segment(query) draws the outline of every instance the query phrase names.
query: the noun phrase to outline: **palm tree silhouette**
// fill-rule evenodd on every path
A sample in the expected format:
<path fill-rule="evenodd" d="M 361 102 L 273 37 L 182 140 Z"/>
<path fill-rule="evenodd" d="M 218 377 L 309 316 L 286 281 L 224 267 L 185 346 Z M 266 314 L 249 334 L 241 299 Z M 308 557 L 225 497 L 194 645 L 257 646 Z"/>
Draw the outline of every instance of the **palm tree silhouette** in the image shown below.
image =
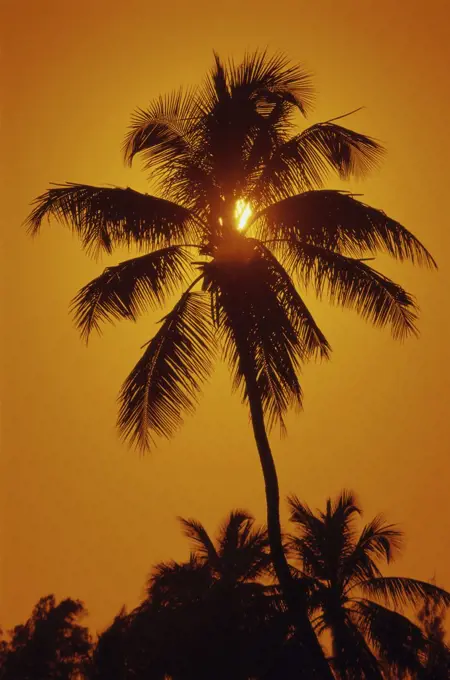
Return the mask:
<path fill-rule="evenodd" d="M 296 572 L 307 592 L 318 635 L 326 630 L 331 633 L 333 650 L 333 664 L 341 680 L 383 679 L 383 667 L 396 673 L 395 677 L 403 677 L 403 673 L 413 672 L 415 677 L 425 677 L 423 663 L 436 643 L 397 609 L 403 606 L 416 606 L 425 600 L 445 605 L 450 604 L 450 593 L 432 584 L 411 578 L 383 576 L 378 566 L 380 562 L 392 562 L 401 544 L 402 532 L 392 524 L 387 524 L 380 515 L 369 522 L 358 535 L 355 526 L 355 518 L 361 514 L 361 509 L 353 493 L 345 491 L 333 502 L 328 498 L 325 512 L 314 512 L 295 496 L 290 497 L 291 519 L 296 527 L 296 534 L 290 537 L 289 547 L 301 566 Z"/>
<path fill-rule="evenodd" d="M 201 564 L 207 567 L 213 579 L 218 581 L 225 585 L 230 584 L 235 587 L 242 583 L 247 584 L 256 581 L 268 568 L 270 560 L 268 552 L 269 545 L 266 529 L 254 527 L 254 519 L 249 513 L 243 510 L 232 510 L 220 528 L 215 543 L 209 536 L 204 526 L 195 519 L 180 519 L 185 535 L 191 540 L 193 549 L 192 556 Z"/>
<path fill-rule="evenodd" d="M 270 559 L 267 534 L 265 528 L 255 528 L 253 518 L 245 510 L 233 510 L 220 528 L 216 541 L 210 538 L 204 526 L 196 520 L 179 518 L 185 535 L 190 539 L 193 548 L 189 561 L 184 563 L 173 561 L 156 565 L 149 583 L 149 595 L 154 606 L 170 606 L 174 597 L 191 602 L 212 587 L 227 598 L 249 594 L 250 599 L 262 586 L 257 582 L 258 578 L 268 570 Z"/>
<path fill-rule="evenodd" d="M 281 654 L 287 627 L 278 607 L 278 597 L 271 586 L 264 585 L 259 579 L 269 566 L 268 540 L 265 530 L 255 528 L 253 518 L 246 512 L 237 510 L 230 513 L 220 529 L 216 541 L 210 537 L 202 524 L 192 519 L 180 521 L 194 548 L 187 562 L 169 561 L 154 566 L 148 586 L 148 598 L 129 616 L 128 637 L 129 658 L 126 663 L 138 677 L 159 677 L 169 676 L 175 680 L 207 680 L 211 678 L 245 680 L 252 677 L 260 677 L 273 667 L 277 653 Z"/>
<path fill-rule="evenodd" d="M 152 174 L 159 195 L 142 194 L 131 189 L 73 184 L 57 185 L 38 197 L 29 219 L 29 231 L 37 234 L 44 218 L 52 216 L 72 227 L 89 253 L 112 252 L 116 246 L 134 246 L 149 252 L 108 268 L 79 292 L 73 303 L 76 323 L 85 339 L 106 320 L 135 319 L 149 307 L 160 307 L 171 294 L 183 289 L 178 302 L 162 320 L 161 325 L 123 385 L 120 395 L 119 428 L 125 438 L 145 450 L 152 444 L 154 434 L 170 438 L 181 425 L 183 414 L 193 412 L 202 382 L 210 376 L 218 345 L 230 367 L 235 385 L 249 409 L 265 483 L 270 550 L 276 573 L 303 637 L 306 655 L 320 659 L 304 663 L 321 664 L 324 677 L 328 674 L 306 615 L 306 604 L 294 587 L 281 539 L 278 480 L 267 432 L 275 423 L 284 428 L 284 415 L 290 406 L 302 407 L 302 392 L 298 376 L 301 363 L 313 357 L 328 358 L 330 347 L 295 286 L 311 287 L 318 296 L 355 310 L 377 326 L 390 326 L 395 337 L 402 338 L 415 331 L 416 309 L 412 297 L 401 287 L 369 266 L 362 257 L 383 251 L 398 259 L 435 267 L 432 257 L 412 234 L 380 210 L 368 206 L 349 193 L 321 189 L 330 169 L 343 178 L 363 174 L 376 165 L 383 151 L 373 139 L 345 128 L 332 119 L 296 132 L 295 114 L 306 114 L 314 99 L 310 76 L 299 66 L 291 65 L 283 55 L 248 54 L 240 64 L 224 63 L 218 58 L 203 87 L 158 98 L 147 110 L 137 110 L 123 148 L 129 164 L 139 154 Z"/>

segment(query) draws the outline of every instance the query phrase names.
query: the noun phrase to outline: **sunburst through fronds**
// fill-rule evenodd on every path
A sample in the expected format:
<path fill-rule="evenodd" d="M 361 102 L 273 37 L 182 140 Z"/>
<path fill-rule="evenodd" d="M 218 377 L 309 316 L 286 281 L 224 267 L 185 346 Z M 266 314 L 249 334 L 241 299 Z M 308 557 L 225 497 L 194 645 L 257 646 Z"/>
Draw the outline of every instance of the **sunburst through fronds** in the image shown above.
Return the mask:
<path fill-rule="evenodd" d="M 236 225 L 238 230 L 243 230 L 247 224 L 249 219 L 252 214 L 252 210 L 250 204 L 242 199 L 236 200 L 235 215 Z"/>
<path fill-rule="evenodd" d="M 381 252 L 420 265 L 436 267 L 434 259 L 417 238 L 394 219 L 347 192 L 323 187 L 331 171 L 342 179 L 363 175 L 380 161 L 383 151 L 376 140 L 338 124 L 336 118 L 306 126 L 296 113 L 307 114 L 312 102 L 312 83 L 309 73 L 283 56 L 257 52 L 237 64 L 223 62 L 217 55 L 206 85 L 159 98 L 133 117 L 124 148 L 127 164 L 139 155 L 150 172 L 157 194 L 142 193 L 129 188 L 68 183 L 52 186 L 36 199 L 27 223 L 31 234 L 38 233 L 45 218 L 53 218 L 70 227 L 80 237 L 83 247 L 94 256 L 132 246 L 141 251 L 129 260 L 113 264 L 80 290 L 73 303 L 76 324 L 86 340 L 92 330 L 100 331 L 105 321 L 137 320 L 138 316 L 161 306 L 179 290 L 181 297 L 145 348 L 144 354 L 125 382 L 121 392 L 119 426 L 126 439 L 148 449 L 154 435 L 171 436 L 195 406 L 194 394 L 209 374 L 218 342 L 222 347 L 244 401 L 251 403 L 245 381 L 255 379 L 255 391 L 268 427 L 276 423 L 282 428 L 284 415 L 291 406 L 301 406 L 300 365 L 309 359 L 329 357 L 330 347 L 296 285 L 352 310 L 379 327 L 389 326 L 397 339 L 416 333 L 417 308 L 413 296 L 367 263 Z"/>

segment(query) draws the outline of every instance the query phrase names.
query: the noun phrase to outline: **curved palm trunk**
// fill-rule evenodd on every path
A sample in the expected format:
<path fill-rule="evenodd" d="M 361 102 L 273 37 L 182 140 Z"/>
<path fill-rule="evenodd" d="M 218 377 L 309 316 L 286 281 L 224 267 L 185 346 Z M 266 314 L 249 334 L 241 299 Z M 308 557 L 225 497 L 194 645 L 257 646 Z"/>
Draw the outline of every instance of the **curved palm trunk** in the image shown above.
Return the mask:
<path fill-rule="evenodd" d="M 302 668 L 298 669 L 306 679 L 333 680 L 333 675 L 308 617 L 306 598 L 295 583 L 290 571 L 282 543 L 282 539 L 279 508 L 279 490 L 277 474 L 265 427 L 263 410 L 254 372 L 252 367 L 247 367 L 244 371 L 250 407 L 252 424 L 264 478 L 266 497 L 268 534 L 272 561 L 290 616 L 291 621 L 298 633 Z"/>

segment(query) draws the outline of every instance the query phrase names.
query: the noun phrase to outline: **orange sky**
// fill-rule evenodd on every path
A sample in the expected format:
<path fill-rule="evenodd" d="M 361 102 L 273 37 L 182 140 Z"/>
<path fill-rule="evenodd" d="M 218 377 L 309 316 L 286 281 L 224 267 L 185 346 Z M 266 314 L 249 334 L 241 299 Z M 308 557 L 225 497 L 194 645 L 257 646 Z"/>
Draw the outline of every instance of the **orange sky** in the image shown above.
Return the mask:
<path fill-rule="evenodd" d="M 5 629 L 25 619 L 39 596 L 52 592 L 85 600 L 94 630 L 106 625 L 122 604 L 136 605 L 151 565 L 161 559 L 187 556 L 175 516 L 195 516 L 213 530 L 231 507 L 246 507 L 264 521 L 263 483 L 246 411 L 232 394 L 226 369 L 220 365 L 197 411 L 177 437 L 144 458 L 122 446 L 115 431 L 116 393 L 140 353 L 140 346 L 154 333 L 157 315 L 107 329 L 102 339 L 94 337 L 88 349 L 81 343 L 68 313 L 68 302 L 82 285 L 123 254 L 98 264 L 88 259 L 70 233 L 54 224 L 32 243 L 21 226 L 31 200 L 52 182 L 112 183 L 146 190 L 145 173 L 124 168 L 119 148 L 132 111 L 160 93 L 201 80 L 211 63 L 212 49 L 239 58 L 246 48 L 266 47 L 283 50 L 315 71 L 319 95 L 314 120 L 330 118 L 365 104 L 367 108 L 350 119 L 352 127 L 381 139 L 390 151 L 382 169 L 361 185 L 350 185 L 365 194 L 363 199 L 400 220 L 424 241 L 441 265 L 438 274 L 382 260 L 379 266 L 416 294 L 421 308 L 421 338 L 402 345 L 348 313 L 315 303 L 311 305 L 335 352 L 329 365 L 310 365 L 304 371 L 305 413 L 289 418 L 287 439 L 272 438 L 283 496 L 292 491 L 315 507 L 345 486 L 356 490 L 369 516 L 381 510 L 406 530 L 408 546 L 396 570 L 423 580 L 436 576 L 438 583 L 450 589 L 449 484 L 450 419 L 448 410 L 450 321 L 448 305 L 450 241 L 447 208 L 450 147 L 448 76 L 450 57 L 445 0 L 405 3 L 381 0 L 227 2 L 221 9 L 209 0 L 162 3 L 138 0 L 117 3 L 98 0 L 1 2 L 3 91 L 2 158 L 3 351 L 1 448 L 2 588 L 0 623 Z"/>

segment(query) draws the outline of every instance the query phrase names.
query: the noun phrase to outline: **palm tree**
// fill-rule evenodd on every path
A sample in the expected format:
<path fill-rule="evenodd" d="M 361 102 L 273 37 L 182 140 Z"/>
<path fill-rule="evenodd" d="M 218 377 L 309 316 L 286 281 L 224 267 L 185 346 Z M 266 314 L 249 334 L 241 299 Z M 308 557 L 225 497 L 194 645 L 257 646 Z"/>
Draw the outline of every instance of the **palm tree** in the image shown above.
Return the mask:
<path fill-rule="evenodd" d="M 266 590 L 257 580 L 268 570 L 270 562 L 267 534 L 265 528 L 254 528 L 254 518 L 243 510 L 233 510 L 220 528 L 216 541 L 210 538 L 204 526 L 196 520 L 179 518 L 185 535 L 190 539 L 193 549 L 188 562 L 180 563 L 174 561 L 159 564 L 154 568 L 148 591 L 153 607 L 174 607 L 180 602 L 192 602 L 199 598 L 203 598 L 205 592 L 214 590 L 219 598 L 224 598 L 229 602 L 234 599 L 251 602 Z"/>
<path fill-rule="evenodd" d="M 130 615 L 127 630 L 127 647 L 129 651 L 126 666 L 133 671 L 133 677 L 154 678 L 158 680 L 168 675 L 174 680 L 235 678 L 239 680 L 260 677 L 272 667 L 277 656 L 281 654 L 287 628 L 279 609 L 272 587 L 263 585 L 259 580 L 270 564 L 266 530 L 254 528 L 254 519 L 245 511 L 233 511 L 220 529 L 216 541 L 210 537 L 202 524 L 192 519 L 180 520 L 186 535 L 190 538 L 193 548 L 189 560 L 182 562 L 170 561 L 155 566 L 149 581 L 147 599 Z"/>
<path fill-rule="evenodd" d="M 403 677 L 403 673 L 413 672 L 415 677 L 425 677 L 423 664 L 435 642 L 398 610 L 403 606 L 416 606 L 425 600 L 445 605 L 450 604 L 450 593 L 429 583 L 410 578 L 383 576 L 379 567 L 380 562 L 392 562 L 401 544 L 402 534 L 393 524 L 387 524 L 381 516 L 376 517 L 366 525 L 358 535 L 355 526 L 355 518 L 362 513 L 354 494 L 345 491 L 333 502 L 328 498 L 325 512 L 314 512 L 294 496 L 290 497 L 291 518 L 296 528 L 296 534 L 290 537 L 289 546 L 299 565 L 296 573 L 304 587 L 308 589 L 310 607 L 318 634 L 329 631 L 332 641 L 334 666 L 339 678 L 345 680 L 383 679 L 382 667 L 386 667 L 396 673 L 396 677 Z"/>
<path fill-rule="evenodd" d="M 312 287 L 315 293 L 356 311 L 377 326 L 390 326 L 395 337 L 403 338 L 415 331 L 416 310 L 413 299 L 404 289 L 369 266 L 362 256 L 385 252 L 398 259 L 435 267 L 435 262 L 421 243 L 398 222 L 346 192 L 321 189 L 329 171 L 336 171 L 341 178 L 364 174 L 378 163 L 383 151 L 376 141 L 330 120 L 295 131 L 296 114 L 306 115 L 314 98 L 310 75 L 281 55 L 248 54 L 240 64 L 224 63 L 218 58 L 203 87 L 162 97 L 135 114 L 123 148 L 127 163 L 139 154 L 150 171 L 158 195 L 143 194 L 129 188 L 101 187 L 70 183 L 54 186 L 37 198 L 28 222 L 31 233 L 37 234 L 45 217 L 53 217 L 70 226 L 90 254 L 111 253 L 118 246 L 136 246 L 146 253 L 110 267 L 80 290 L 73 303 L 76 324 L 85 340 L 107 320 L 136 319 L 145 309 L 163 305 L 168 295 L 182 290 L 179 300 L 166 316 L 121 389 L 118 425 L 124 438 L 146 450 L 156 435 L 170 438 L 181 425 L 183 415 L 193 411 L 201 385 L 210 375 L 218 345 L 230 367 L 234 383 L 248 406 L 265 482 L 268 531 L 272 559 L 282 590 L 304 638 L 305 654 L 313 657 L 310 676 L 318 662 L 325 678 L 328 672 L 306 616 L 306 604 L 294 587 L 281 539 L 278 480 L 267 432 L 277 422 L 283 429 L 286 410 L 303 402 L 298 370 L 302 362 L 314 357 L 328 358 L 331 347 L 313 318 L 296 286 Z"/>

